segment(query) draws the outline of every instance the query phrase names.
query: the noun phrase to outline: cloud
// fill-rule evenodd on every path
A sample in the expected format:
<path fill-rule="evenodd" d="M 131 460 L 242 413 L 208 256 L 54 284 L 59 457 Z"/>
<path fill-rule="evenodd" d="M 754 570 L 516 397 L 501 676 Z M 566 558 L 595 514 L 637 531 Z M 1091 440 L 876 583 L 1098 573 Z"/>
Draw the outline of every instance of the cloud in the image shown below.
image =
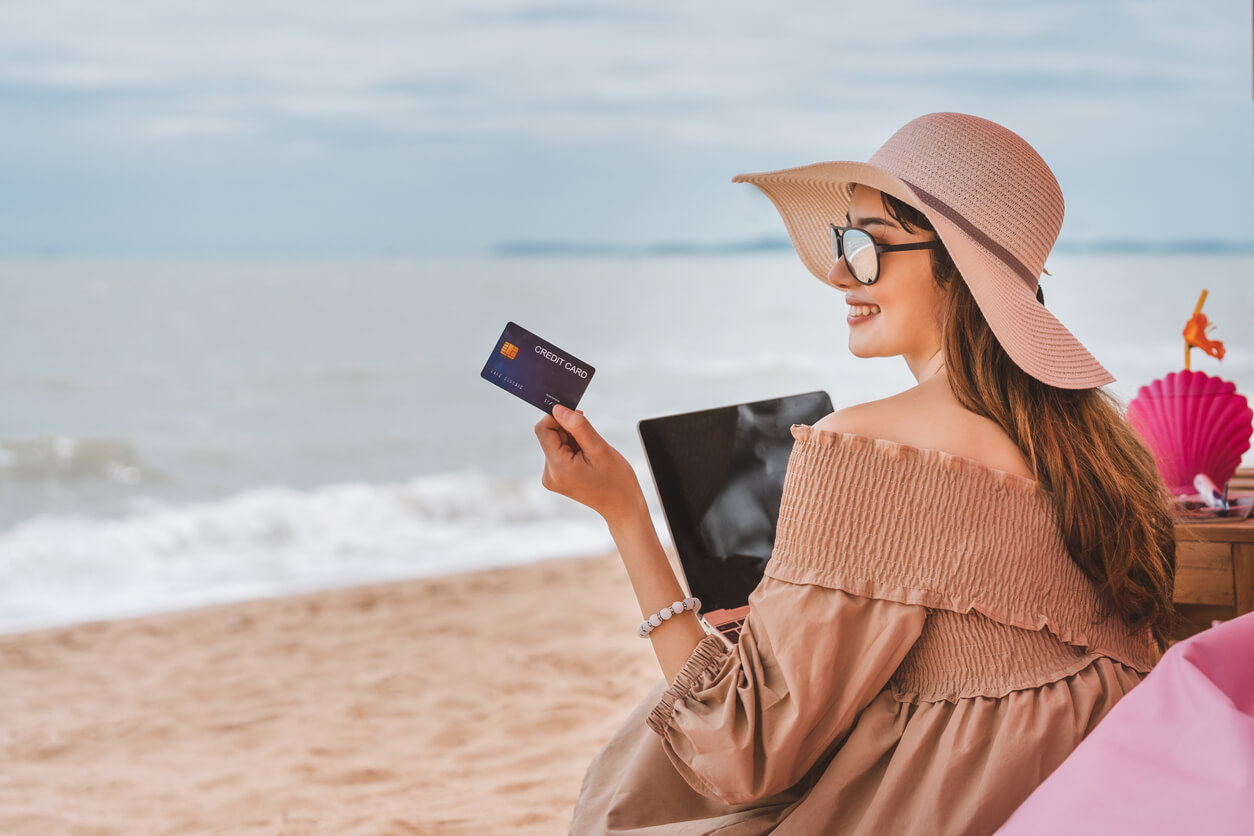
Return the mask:
<path fill-rule="evenodd" d="M 661 142 L 700 143 L 715 137 L 749 146 L 803 145 L 816 119 L 801 104 L 849 121 L 892 111 L 895 100 L 983 99 L 993 103 L 1040 92 L 1085 101 L 1164 94 L 1201 95 L 1242 84 L 1239 40 L 1223 37 L 1233 3 L 1191 4 L 1188 16 L 1166 3 L 1060 2 L 1023 7 L 902 0 L 889 6 L 800 2 L 763 4 L 639 2 L 630 4 L 410 3 L 393 0 L 227 3 L 134 0 L 124 5 L 56 0 L 0 7 L 0 83 L 34 90 L 87 92 L 118 117 L 112 129 L 152 137 L 167 136 L 162 124 L 247 125 L 258 131 L 350 121 L 360 128 L 399 135 L 448 134 L 594 138 L 636 136 Z"/>
<path fill-rule="evenodd" d="M 569 2 L 343 0 L 129 0 L 124 5 L 77 0 L 0 4 L 0 170 L 32 194 L 74 170 L 107 194 L 126 192 L 207 206 L 219 183 L 238 180 L 273 193 L 269 215 L 285 217 L 284 196 L 305 189 L 304 201 L 337 202 L 334 193 L 308 194 L 311 177 L 349 189 L 355 202 L 398 208 L 408 195 L 455 188 L 442 202 L 466 206 L 466 215 L 424 216 L 423 232 L 433 241 L 474 240 L 463 228 L 475 206 L 501 204 L 577 237 L 606 241 L 587 211 L 606 193 L 620 194 L 615 234 L 652 239 L 766 234 L 767 215 L 714 205 L 697 183 L 722 196 L 730 174 L 826 159 L 865 157 L 908 118 L 933 110 L 964 110 L 997 119 L 1025 135 L 1061 174 L 1080 229 L 1104 229 L 1114 201 L 1097 187 L 1116 165 L 1130 170 L 1117 186 L 1136 190 L 1131 204 L 1184 199 L 1182 182 L 1212 183 L 1244 176 L 1249 167 L 1249 9 L 1239 0 L 1202 0 L 1182 9 L 1167 0 L 1068 0 L 1031 4 L 943 0 L 896 0 L 888 4 L 813 2 Z M 1249 230 L 1248 198 L 1223 195 L 1227 229 Z M 316 236 L 361 227 L 356 217 L 336 217 L 329 211 Z M 109 211 L 143 215 L 122 229 L 153 227 L 148 208 L 117 202 Z M 2 194 L 0 210 L 26 230 L 38 221 Z M 180 184 L 171 194 L 135 179 Z M 1150 178 L 1167 179 L 1168 194 L 1151 190 Z M 1125 237 L 1148 220 L 1127 217 Z M 669 171 L 665 189 L 649 181 Z"/>
<path fill-rule="evenodd" d="M 142 123 L 142 130 L 154 138 L 165 139 L 189 137 L 212 137 L 237 136 L 250 133 L 252 129 L 250 124 L 241 120 L 201 115 L 194 116 L 178 116 L 151 118 Z"/>

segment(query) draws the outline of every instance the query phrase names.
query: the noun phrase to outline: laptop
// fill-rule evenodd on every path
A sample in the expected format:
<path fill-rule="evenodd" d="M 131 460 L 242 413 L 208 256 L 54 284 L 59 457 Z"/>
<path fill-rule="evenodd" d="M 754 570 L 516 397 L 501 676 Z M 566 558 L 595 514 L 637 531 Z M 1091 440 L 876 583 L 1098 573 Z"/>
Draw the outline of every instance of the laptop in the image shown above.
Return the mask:
<path fill-rule="evenodd" d="M 787 466 L 794 441 L 790 431 L 793 424 L 813 424 L 833 410 L 831 399 L 823 390 L 643 420 L 638 422 L 638 433 L 690 594 L 700 599 L 704 621 L 734 646 L 749 610 L 748 597 L 761 579 L 772 552 Z"/>

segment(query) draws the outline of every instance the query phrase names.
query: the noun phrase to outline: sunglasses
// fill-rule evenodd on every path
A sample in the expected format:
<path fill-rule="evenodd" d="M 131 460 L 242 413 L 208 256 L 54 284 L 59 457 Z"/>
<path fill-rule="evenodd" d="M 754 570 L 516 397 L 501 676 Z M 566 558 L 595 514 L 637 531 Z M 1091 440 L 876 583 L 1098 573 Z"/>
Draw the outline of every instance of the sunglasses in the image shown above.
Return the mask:
<path fill-rule="evenodd" d="M 853 278 L 863 285 L 869 285 L 878 281 L 879 269 L 879 254 L 888 252 L 929 249 L 939 246 L 941 242 L 936 240 L 896 245 L 876 244 L 866 230 L 856 227 L 841 227 L 831 224 L 832 241 L 833 251 L 838 262 L 843 257 Z"/>

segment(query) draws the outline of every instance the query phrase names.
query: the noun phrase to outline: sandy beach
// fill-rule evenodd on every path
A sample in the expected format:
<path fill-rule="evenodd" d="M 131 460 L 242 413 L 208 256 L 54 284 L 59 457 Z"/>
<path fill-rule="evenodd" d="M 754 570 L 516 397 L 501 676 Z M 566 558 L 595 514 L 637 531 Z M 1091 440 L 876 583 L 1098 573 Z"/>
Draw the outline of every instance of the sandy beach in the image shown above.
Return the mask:
<path fill-rule="evenodd" d="M 0 720 L 0 833 L 9 834 L 546 834 L 565 833 L 585 767 L 634 704 L 662 677 L 649 646 L 633 634 L 640 614 L 616 554 L 432 579 L 394 583 L 0 636 L 0 671 L 4 684 Z"/>

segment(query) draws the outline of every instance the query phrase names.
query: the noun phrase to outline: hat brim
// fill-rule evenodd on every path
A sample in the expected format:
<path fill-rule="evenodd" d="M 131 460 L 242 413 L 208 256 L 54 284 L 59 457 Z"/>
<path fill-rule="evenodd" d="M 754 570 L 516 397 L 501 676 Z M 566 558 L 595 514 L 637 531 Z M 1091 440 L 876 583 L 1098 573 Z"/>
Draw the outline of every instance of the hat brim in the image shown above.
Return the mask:
<path fill-rule="evenodd" d="M 1034 286 L 953 220 L 930 205 L 903 180 L 871 164 L 849 161 L 825 162 L 768 172 L 735 175 L 733 182 L 749 182 L 765 193 L 779 211 L 795 249 L 808 270 L 826 284 L 835 260 L 830 240 L 830 224 L 845 221 L 854 184 L 861 184 L 889 194 L 926 214 L 944 244 L 1000 344 L 1021 370 L 1048 385 L 1068 389 L 1092 388 L 1114 382 L 1114 378 L 1057 318 L 1036 299 Z"/>

